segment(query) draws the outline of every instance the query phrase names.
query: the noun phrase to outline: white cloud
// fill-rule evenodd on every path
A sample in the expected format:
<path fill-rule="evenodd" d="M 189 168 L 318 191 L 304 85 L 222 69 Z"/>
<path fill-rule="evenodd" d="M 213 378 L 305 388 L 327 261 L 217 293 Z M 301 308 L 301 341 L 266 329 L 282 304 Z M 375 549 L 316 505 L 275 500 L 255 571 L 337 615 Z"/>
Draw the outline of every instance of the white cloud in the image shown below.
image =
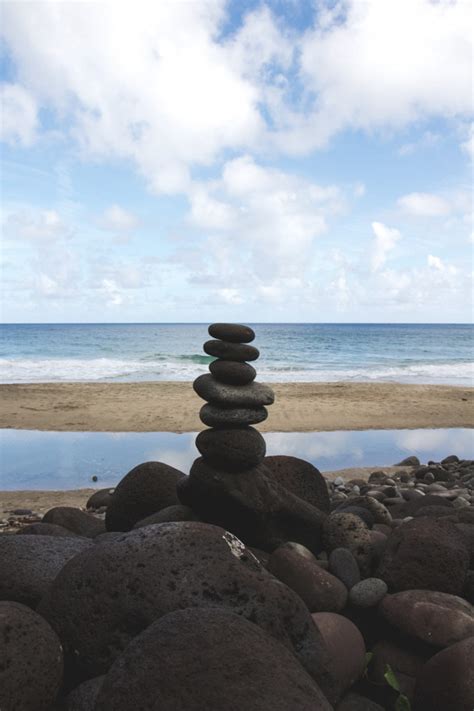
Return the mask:
<path fill-rule="evenodd" d="M 27 240 L 38 244 L 52 242 L 65 238 L 70 237 L 72 233 L 70 229 L 63 221 L 61 217 L 56 210 L 46 210 L 38 211 L 30 209 L 25 209 L 11 214 L 6 218 L 5 227 L 5 234 L 9 237 L 15 240 Z"/>
<path fill-rule="evenodd" d="M 467 134 L 466 140 L 462 142 L 461 147 L 464 152 L 467 153 L 470 158 L 474 160 L 474 123 L 471 123 L 468 129 Z"/>
<path fill-rule="evenodd" d="M 402 144 L 397 151 L 398 155 L 402 157 L 411 155 L 416 152 L 425 148 L 431 148 L 439 143 L 441 140 L 440 134 L 430 131 L 425 131 L 420 138 L 413 142 Z"/>
<path fill-rule="evenodd" d="M 411 215 L 419 217 L 445 217 L 454 212 L 469 210 L 470 198 L 464 191 L 458 191 L 446 197 L 430 193 L 415 192 L 400 197 L 397 202 L 398 207 L 404 212 Z"/>
<path fill-rule="evenodd" d="M 113 279 L 108 279 L 104 278 L 101 283 L 100 290 L 103 294 L 105 298 L 107 305 L 116 306 L 121 306 L 124 301 L 123 295 L 121 293 L 119 288 L 116 283 Z"/>
<path fill-rule="evenodd" d="M 135 229 L 139 224 L 139 220 L 135 215 L 116 204 L 114 204 L 107 208 L 99 219 L 99 225 L 106 230 L 116 232 L 129 232 Z"/>
<path fill-rule="evenodd" d="M 373 271 L 378 271 L 385 263 L 387 261 L 388 255 L 394 248 L 397 241 L 401 238 L 401 234 L 397 229 L 388 227 L 382 223 L 378 222 L 372 222 L 372 229 L 375 235 L 371 264 Z"/>
<path fill-rule="evenodd" d="M 427 258 L 427 263 L 429 267 L 438 272 L 453 276 L 457 274 L 458 271 L 455 266 L 445 264 L 441 258 L 430 254 Z"/>
<path fill-rule="evenodd" d="M 0 132 L 0 140 L 9 143 L 14 144 L 18 143 L 23 146 L 28 146 L 32 144 L 36 138 L 37 118 L 37 110 L 35 101 L 32 95 L 23 87 L 17 84 L 11 84 L 5 83 L 0 86 L 0 101 L 1 109 Z"/>

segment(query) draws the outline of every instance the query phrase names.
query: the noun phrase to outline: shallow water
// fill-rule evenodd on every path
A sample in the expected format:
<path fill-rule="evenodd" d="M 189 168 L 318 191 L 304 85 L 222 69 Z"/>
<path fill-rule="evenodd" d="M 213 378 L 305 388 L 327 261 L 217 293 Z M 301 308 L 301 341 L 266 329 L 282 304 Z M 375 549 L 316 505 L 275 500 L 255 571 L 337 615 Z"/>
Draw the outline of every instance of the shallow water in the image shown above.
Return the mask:
<path fill-rule="evenodd" d="M 199 455 L 194 444 L 196 433 L 175 434 L 166 432 L 150 433 L 45 432 L 22 430 L 0 430 L 0 490 L 31 489 L 65 489 L 114 486 L 126 472 L 140 463 L 151 460 L 163 461 L 187 473 L 193 461 Z M 431 459 L 437 461 L 453 453 L 462 458 L 474 458 L 474 432 L 470 429 L 383 430 L 289 433 L 265 433 L 268 455 L 285 454 L 301 457 L 311 462 L 322 471 L 333 470 L 354 466 L 376 466 L 391 465 L 414 453 L 423 463 Z M 91 481 L 93 474 L 99 478 L 96 484 Z"/>

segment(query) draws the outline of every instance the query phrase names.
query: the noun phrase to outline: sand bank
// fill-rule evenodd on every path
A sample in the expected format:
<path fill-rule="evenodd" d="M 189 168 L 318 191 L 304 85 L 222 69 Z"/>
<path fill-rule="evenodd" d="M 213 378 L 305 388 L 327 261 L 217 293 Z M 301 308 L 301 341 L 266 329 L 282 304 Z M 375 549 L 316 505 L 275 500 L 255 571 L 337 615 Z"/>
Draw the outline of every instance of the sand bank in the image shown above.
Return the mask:
<path fill-rule="evenodd" d="M 87 431 L 132 432 L 163 431 L 178 432 L 195 431 L 203 428 L 197 413 L 204 402 L 194 393 L 190 382 L 151 382 L 147 383 L 72 383 L 50 384 L 0 384 L 0 428 L 9 428 L 60 431 Z M 269 408 L 269 418 L 258 427 L 263 431 L 291 432 L 378 429 L 400 429 L 474 427 L 474 388 L 434 385 L 412 385 L 392 383 L 288 383 L 272 384 L 276 397 L 275 404 Z"/>

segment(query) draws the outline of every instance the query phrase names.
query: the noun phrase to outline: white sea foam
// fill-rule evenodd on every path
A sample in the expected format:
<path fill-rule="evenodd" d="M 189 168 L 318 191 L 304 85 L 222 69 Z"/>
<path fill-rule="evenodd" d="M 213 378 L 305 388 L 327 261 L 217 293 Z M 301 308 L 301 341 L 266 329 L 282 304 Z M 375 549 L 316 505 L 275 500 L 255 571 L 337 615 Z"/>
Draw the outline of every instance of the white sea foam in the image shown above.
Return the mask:
<path fill-rule="evenodd" d="M 201 373 L 207 372 L 206 364 L 171 357 L 167 360 L 133 360 L 105 358 L 83 359 L 0 359 L 0 382 L 7 383 L 55 382 L 80 381 L 101 381 L 192 380 Z M 322 368 L 303 366 L 289 367 L 281 363 L 273 365 L 262 362 L 260 368 L 257 362 L 258 380 L 272 382 L 292 382 L 375 381 L 391 381 L 413 383 L 448 383 L 458 385 L 474 385 L 474 362 L 448 363 L 421 363 L 415 364 L 371 367 Z"/>

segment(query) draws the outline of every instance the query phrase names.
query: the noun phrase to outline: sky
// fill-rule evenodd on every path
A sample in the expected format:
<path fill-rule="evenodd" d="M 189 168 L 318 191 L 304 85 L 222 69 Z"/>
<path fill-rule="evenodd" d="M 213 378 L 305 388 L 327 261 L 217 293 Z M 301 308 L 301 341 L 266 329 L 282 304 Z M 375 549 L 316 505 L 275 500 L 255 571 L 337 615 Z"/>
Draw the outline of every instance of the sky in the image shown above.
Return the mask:
<path fill-rule="evenodd" d="M 473 166 L 472 0 L 236 0 L 68 2 L 17 1 L 1 4 L 0 68 L 2 167 L 0 180 L 2 322 L 472 322 L 473 316 L 472 170 Z"/>

